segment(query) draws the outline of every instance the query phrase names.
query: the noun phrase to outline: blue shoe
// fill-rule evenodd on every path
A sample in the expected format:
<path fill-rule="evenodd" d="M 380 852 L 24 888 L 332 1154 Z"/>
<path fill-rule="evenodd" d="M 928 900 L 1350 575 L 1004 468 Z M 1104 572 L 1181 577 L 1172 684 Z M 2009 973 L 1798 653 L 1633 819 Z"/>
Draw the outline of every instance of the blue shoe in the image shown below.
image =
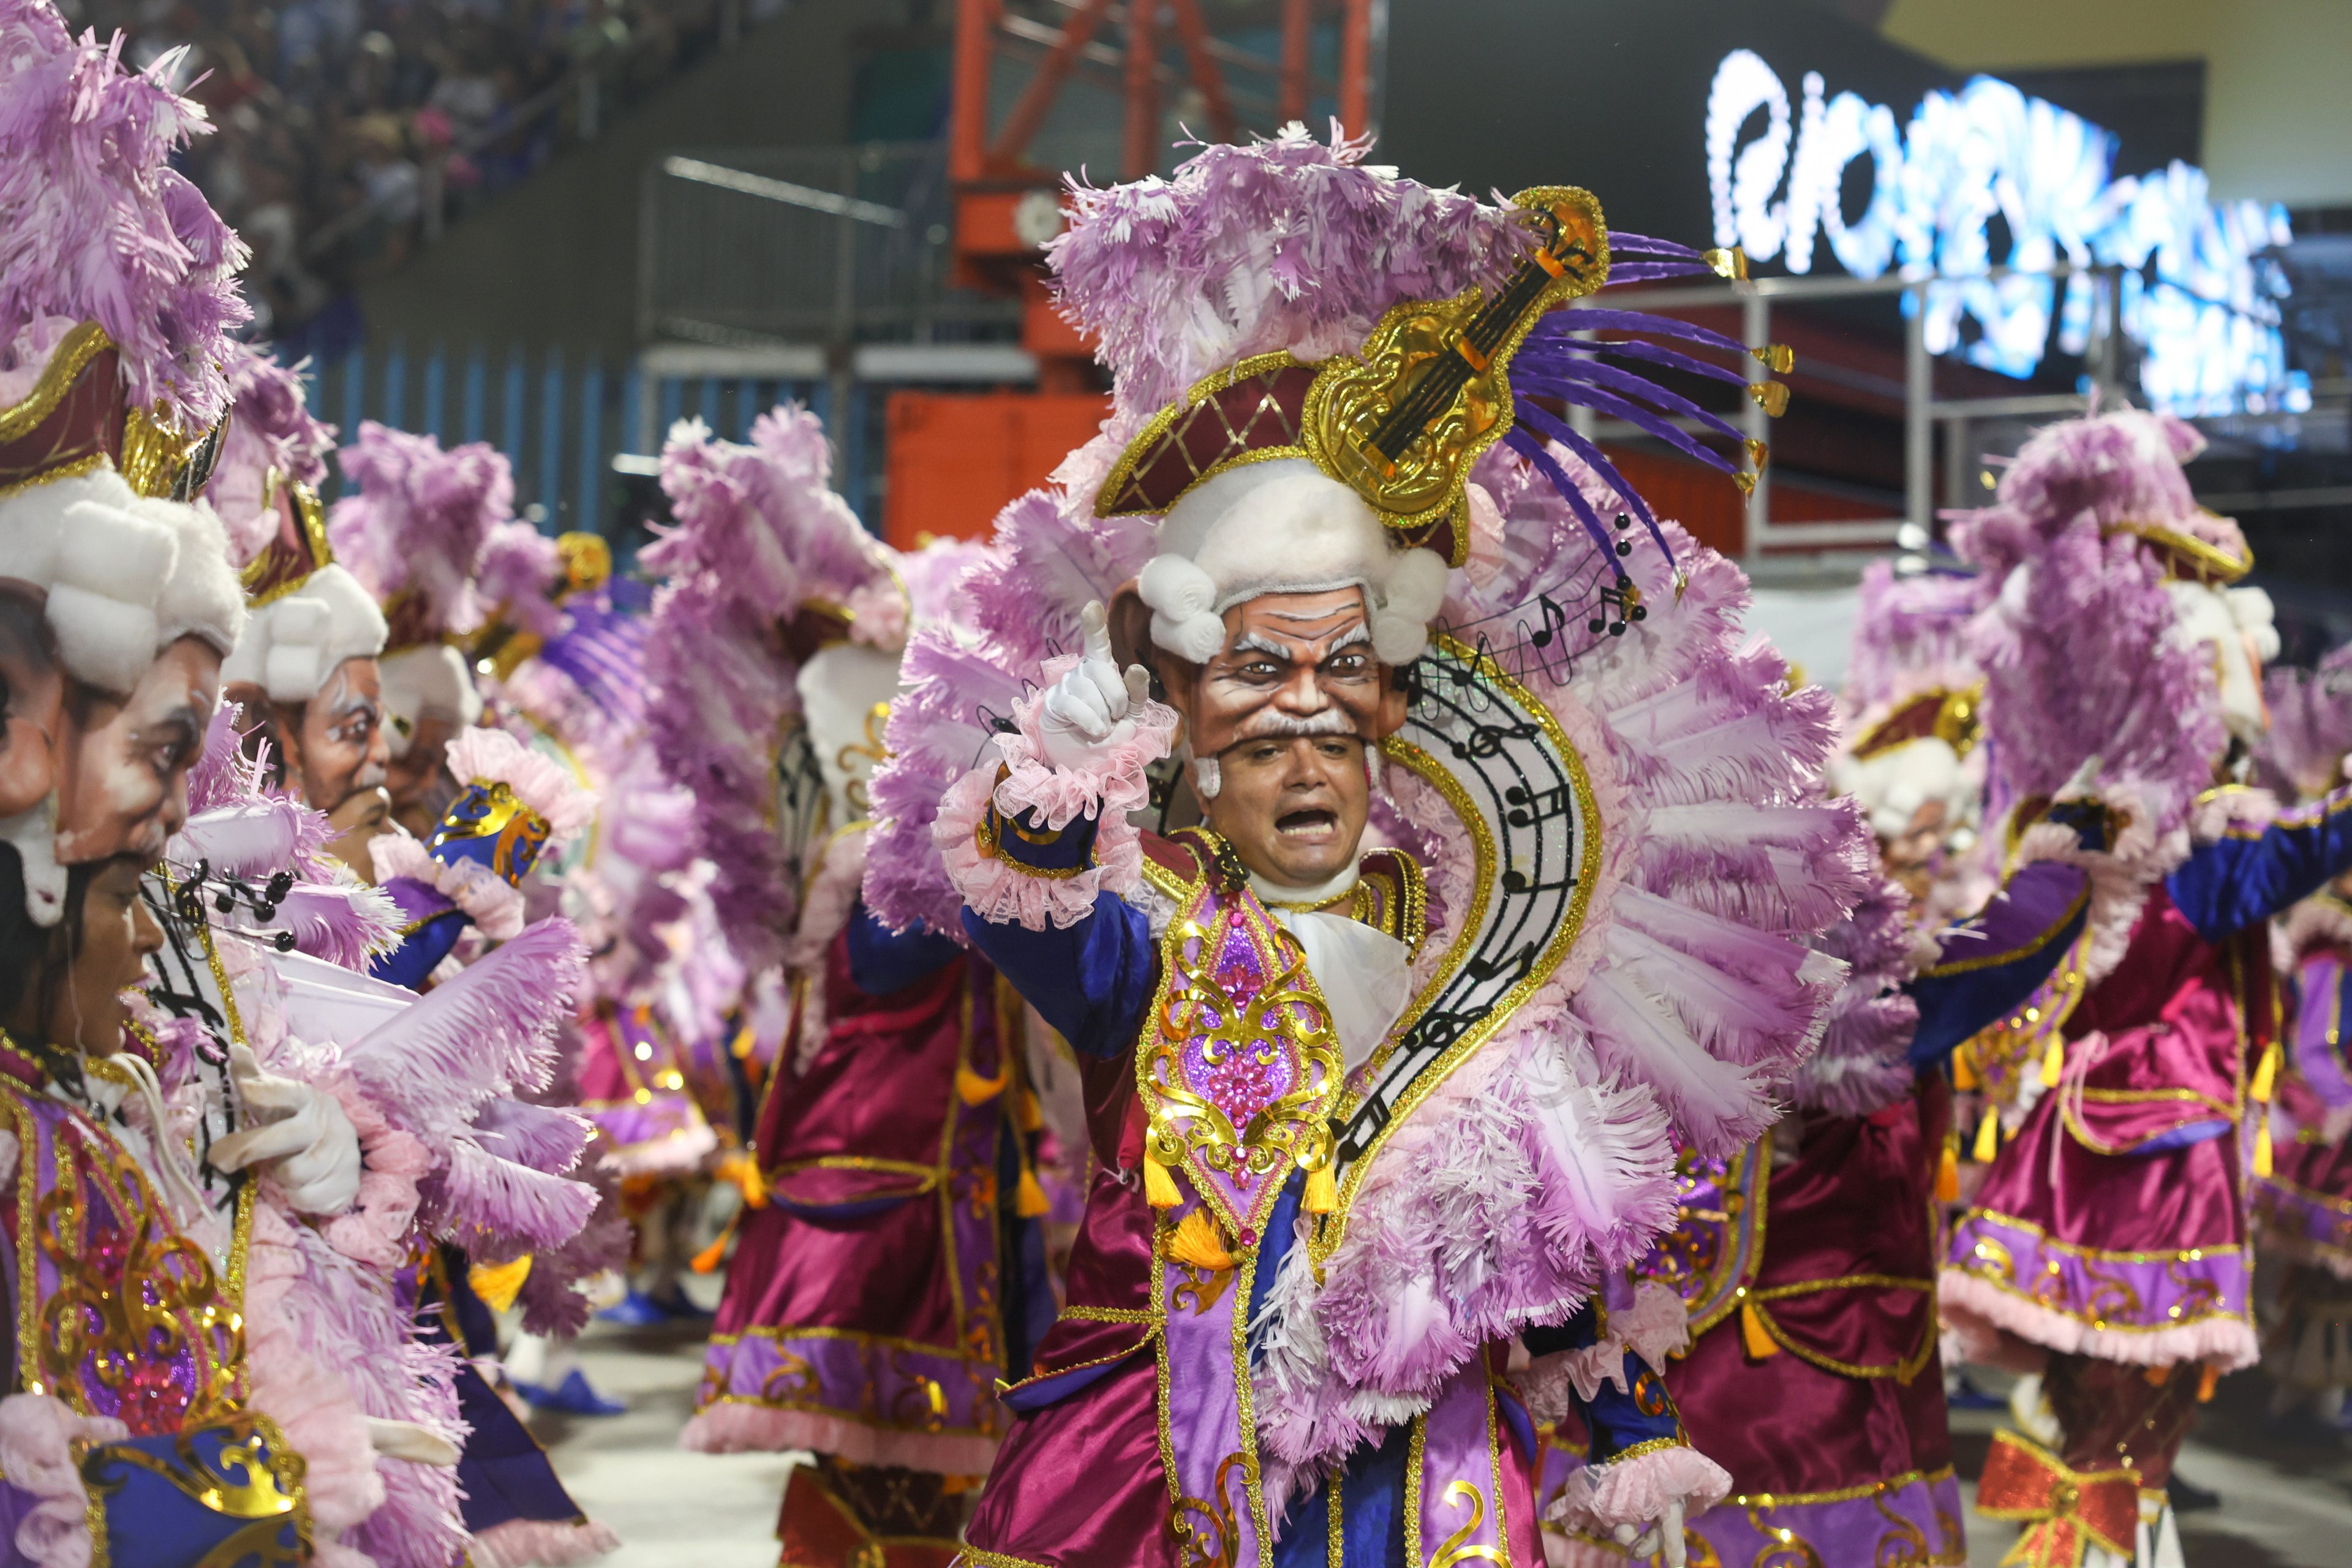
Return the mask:
<path fill-rule="evenodd" d="M 630 1328 L 648 1328 L 668 1321 L 671 1315 L 663 1305 L 643 1292 L 632 1289 L 622 1300 L 596 1314 L 600 1320 Z"/>
<path fill-rule="evenodd" d="M 604 1396 L 590 1384 L 583 1371 L 575 1366 L 559 1386 L 551 1390 L 538 1384 L 517 1383 L 517 1391 L 536 1409 L 589 1417 L 613 1416 L 626 1413 L 628 1406 L 625 1402 Z"/>

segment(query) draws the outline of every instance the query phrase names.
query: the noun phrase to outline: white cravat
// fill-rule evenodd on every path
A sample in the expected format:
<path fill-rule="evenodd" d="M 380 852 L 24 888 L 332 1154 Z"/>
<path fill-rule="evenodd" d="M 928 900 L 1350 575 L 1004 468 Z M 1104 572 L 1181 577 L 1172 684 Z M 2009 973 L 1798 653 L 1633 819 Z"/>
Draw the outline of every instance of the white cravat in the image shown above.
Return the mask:
<path fill-rule="evenodd" d="M 1403 942 L 1347 914 L 1284 907 L 1324 903 L 1349 890 L 1360 878 L 1354 866 L 1318 889 L 1280 888 L 1252 871 L 1249 887 L 1276 921 L 1299 942 L 1308 969 L 1323 996 L 1342 1047 L 1345 1069 L 1350 1073 L 1374 1052 L 1404 1008 L 1410 994 L 1410 952 Z"/>

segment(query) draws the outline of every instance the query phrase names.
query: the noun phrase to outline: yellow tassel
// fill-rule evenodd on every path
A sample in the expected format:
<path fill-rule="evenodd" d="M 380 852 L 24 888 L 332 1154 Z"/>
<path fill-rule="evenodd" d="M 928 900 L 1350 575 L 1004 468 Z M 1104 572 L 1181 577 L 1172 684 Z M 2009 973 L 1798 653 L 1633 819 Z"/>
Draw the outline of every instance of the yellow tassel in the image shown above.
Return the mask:
<path fill-rule="evenodd" d="M 1334 1213 L 1337 1207 L 1336 1182 L 1328 1162 L 1308 1173 L 1304 1187 L 1302 1205 L 1306 1212 L 1319 1215 Z"/>
<path fill-rule="evenodd" d="M 2274 1154 L 2269 1114 L 2265 1111 L 2258 1127 L 2252 1160 L 2252 1170 L 2255 1176 L 2264 1178 L 2272 1177 L 2274 1168 Z"/>
<path fill-rule="evenodd" d="M 1954 1053 L 1952 1059 L 1952 1075 L 1953 1088 L 1959 1092 L 1973 1091 L 1979 1088 L 1980 1082 L 1974 1067 L 1971 1051 L 1964 1047 Z"/>
<path fill-rule="evenodd" d="M 468 1271 L 468 1282 L 476 1294 L 495 1312 L 504 1312 L 511 1308 L 533 1265 L 533 1255 L 527 1253 L 510 1262 L 498 1265 L 473 1265 Z"/>
<path fill-rule="evenodd" d="M 749 1060 L 756 1047 L 756 1039 L 753 1029 L 748 1024 L 741 1027 L 730 1045 L 730 1054 L 738 1060 Z"/>
<path fill-rule="evenodd" d="M 2252 1100 L 2266 1103 L 2272 1100 L 2280 1062 L 2281 1048 L 2277 1042 L 2272 1042 L 2265 1049 L 2259 1062 L 2249 1092 Z"/>
<path fill-rule="evenodd" d="M 1934 1194 L 1938 1203 L 1952 1203 L 1958 1201 L 1959 1194 L 1958 1162 L 1955 1140 L 1948 1136 L 1941 1148 L 1935 1179 Z"/>
<path fill-rule="evenodd" d="M 1047 1214 L 1051 1206 L 1044 1191 L 1033 1172 L 1024 1166 L 1021 1173 L 1016 1192 L 1016 1215 L 1023 1218 L 1038 1218 Z"/>
<path fill-rule="evenodd" d="M 1171 1209 L 1181 1206 L 1183 1199 L 1169 1168 L 1155 1156 L 1147 1152 L 1144 1165 L 1144 1183 L 1148 1205 L 1156 1209 Z"/>
<path fill-rule="evenodd" d="M 1024 1133 L 1039 1132 L 1045 1122 L 1040 1100 L 1034 1091 L 1024 1089 L 1016 1095 L 1013 1110 L 1013 1119 L 1016 1129 Z"/>
<path fill-rule="evenodd" d="M 1167 1247 L 1166 1256 L 1169 1260 L 1214 1272 L 1231 1269 L 1234 1265 L 1214 1224 L 1211 1221 L 1205 1209 L 1194 1208 L 1177 1227 Z"/>
<path fill-rule="evenodd" d="M 993 1099 L 1003 1091 L 1010 1079 L 1010 1068 L 1003 1068 L 994 1079 L 982 1078 L 969 1068 L 959 1065 L 956 1075 L 956 1085 L 959 1097 L 966 1107 L 977 1107 Z"/>
<path fill-rule="evenodd" d="M 1972 1159 L 1979 1163 L 1990 1163 L 1998 1152 L 2000 1126 L 1998 1110 L 1990 1108 L 1977 1133 L 1972 1151 Z"/>
<path fill-rule="evenodd" d="M 1766 1329 L 1760 1313 L 1753 1301 L 1743 1296 L 1740 1308 L 1740 1319 L 1744 1349 L 1748 1358 L 1759 1360 L 1779 1354 L 1781 1348 Z"/>
<path fill-rule="evenodd" d="M 737 1187 L 746 1206 L 754 1209 L 764 1208 L 770 1198 L 755 1157 L 750 1152 L 739 1151 L 724 1155 L 714 1173 L 716 1179 Z"/>
<path fill-rule="evenodd" d="M 2053 1031 L 2041 1068 L 2041 1080 L 2043 1088 L 2056 1088 L 2062 1080 L 2064 1066 L 2064 1042 L 2063 1035 Z"/>
<path fill-rule="evenodd" d="M 2214 1396 L 2221 1373 L 2219 1367 L 2208 1363 L 2203 1369 L 2197 1396 L 2198 1403 L 2210 1403 Z"/>

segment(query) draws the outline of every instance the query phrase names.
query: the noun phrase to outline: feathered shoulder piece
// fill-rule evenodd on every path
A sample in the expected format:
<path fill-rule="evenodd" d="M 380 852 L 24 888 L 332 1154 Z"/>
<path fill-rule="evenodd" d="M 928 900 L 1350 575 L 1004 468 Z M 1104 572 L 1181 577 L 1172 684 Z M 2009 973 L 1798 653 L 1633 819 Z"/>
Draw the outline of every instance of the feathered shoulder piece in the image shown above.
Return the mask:
<path fill-rule="evenodd" d="M 339 455 L 344 475 L 358 489 L 336 502 L 328 523 L 329 538 L 338 559 L 385 607 L 391 651 L 432 641 L 446 634 L 463 636 L 480 628 L 488 607 L 476 584 L 482 556 L 496 529 L 513 513 L 513 484 L 507 457 L 483 442 L 444 450 L 433 436 L 404 433 L 371 421 L 361 424 L 355 443 Z"/>
<path fill-rule="evenodd" d="M 163 422 L 189 434 L 212 426 L 228 405 L 227 333 L 251 317 L 234 283 L 248 250 L 171 160 L 210 127 L 204 110 L 171 85 L 187 59 L 185 47 L 168 51 L 142 74 L 124 68 L 121 35 L 102 45 L 89 34 L 77 41 L 48 0 L 0 0 L 0 407 L 23 399 L 74 327 L 95 321 L 117 351 L 121 386 L 131 407 L 163 410 Z"/>
<path fill-rule="evenodd" d="M 2179 540 L 2223 552 L 2235 526 L 2199 512 L 2180 466 L 2200 442 L 2190 427 L 2162 416 L 2129 411 L 2052 425 L 2031 439 L 2001 479 L 1994 505 L 1957 518 L 1951 532 L 1956 552 L 1983 572 L 1966 648 L 1985 672 L 1984 725 L 1993 743 L 1994 796 L 2009 800 L 2054 795 L 2093 755 L 2100 758 L 2102 794 L 2127 794 L 2150 814 L 2147 829 L 2159 845 L 2186 823 L 2226 743 L 2207 651 L 2177 633 L 2179 613 L 2168 587 Z"/>
<path fill-rule="evenodd" d="M 166 847 L 165 865 L 175 886 L 184 890 L 183 905 L 242 938 L 255 938 L 279 951 L 300 952 L 348 969 L 363 971 L 372 958 L 398 947 L 402 917 L 389 897 L 359 880 L 326 848 L 336 834 L 324 815 L 265 783 L 268 769 L 266 742 L 250 757 L 242 752 L 238 706 L 225 702 L 211 721 L 203 752 L 189 774 L 189 818 Z"/>
<path fill-rule="evenodd" d="M 2271 718 L 2270 728 L 2255 750 L 2255 761 L 2263 781 L 2289 796 L 2306 799 L 2324 795 L 2346 779 L 2345 756 L 2352 751 L 2352 646 L 2333 650 L 2312 670 L 2280 666 L 2264 672 L 2264 693 Z"/>
<path fill-rule="evenodd" d="M 830 484 L 830 458 L 820 420 L 799 405 L 787 405 L 757 419 L 748 446 L 717 440 L 697 421 L 675 426 L 663 454 L 661 480 L 676 522 L 639 555 L 647 569 L 667 579 L 656 597 L 646 643 L 649 739 L 669 778 L 695 799 L 695 851 L 719 868 L 710 898 L 739 951 L 755 969 L 775 961 L 798 913 L 798 842 L 776 818 L 780 747 L 790 743 L 801 707 L 794 684 L 799 664 L 826 642 L 848 637 L 861 609 L 896 599 L 903 637 L 904 604 L 881 550 Z"/>

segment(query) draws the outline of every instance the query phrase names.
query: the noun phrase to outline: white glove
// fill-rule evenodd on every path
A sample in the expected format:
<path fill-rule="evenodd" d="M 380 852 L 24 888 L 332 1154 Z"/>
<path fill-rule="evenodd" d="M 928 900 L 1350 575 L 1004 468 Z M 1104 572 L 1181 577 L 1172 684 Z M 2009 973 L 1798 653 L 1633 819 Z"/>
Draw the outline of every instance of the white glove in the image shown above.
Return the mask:
<path fill-rule="evenodd" d="M 1039 711 L 1039 731 L 1046 761 L 1057 769 L 1083 767 L 1097 752 L 1125 742 L 1136 730 L 1130 710 L 1146 700 L 1150 676 L 1140 665 L 1129 666 L 1122 677 L 1112 657 L 1104 608 L 1099 601 L 1089 604 L 1082 614 L 1084 645 L 1080 661 L 1044 694 Z"/>
<path fill-rule="evenodd" d="M 1684 1527 L 1685 1503 L 1679 1497 L 1667 1503 L 1662 1515 L 1646 1527 L 1627 1524 L 1617 1526 L 1612 1532 L 1619 1544 L 1626 1547 L 1634 1560 L 1645 1560 L 1662 1555 L 1669 1568 L 1686 1568 L 1686 1542 Z"/>
<path fill-rule="evenodd" d="M 378 1456 L 445 1468 L 456 1466 L 461 1456 L 459 1448 L 424 1426 L 412 1422 L 363 1416 L 369 1443 Z"/>
<path fill-rule="evenodd" d="M 232 1173 L 259 1163 L 274 1163 L 270 1173 L 296 1211 L 319 1215 L 341 1214 L 349 1208 L 358 1194 L 362 1163 L 357 1133 L 334 1098 L 307 1084 L 265 1072 L 248 1046 L 232 1042 L 230 1070 L 245 1127 L 214 1142 L 207 1159 L 217 1170 Z"/>

